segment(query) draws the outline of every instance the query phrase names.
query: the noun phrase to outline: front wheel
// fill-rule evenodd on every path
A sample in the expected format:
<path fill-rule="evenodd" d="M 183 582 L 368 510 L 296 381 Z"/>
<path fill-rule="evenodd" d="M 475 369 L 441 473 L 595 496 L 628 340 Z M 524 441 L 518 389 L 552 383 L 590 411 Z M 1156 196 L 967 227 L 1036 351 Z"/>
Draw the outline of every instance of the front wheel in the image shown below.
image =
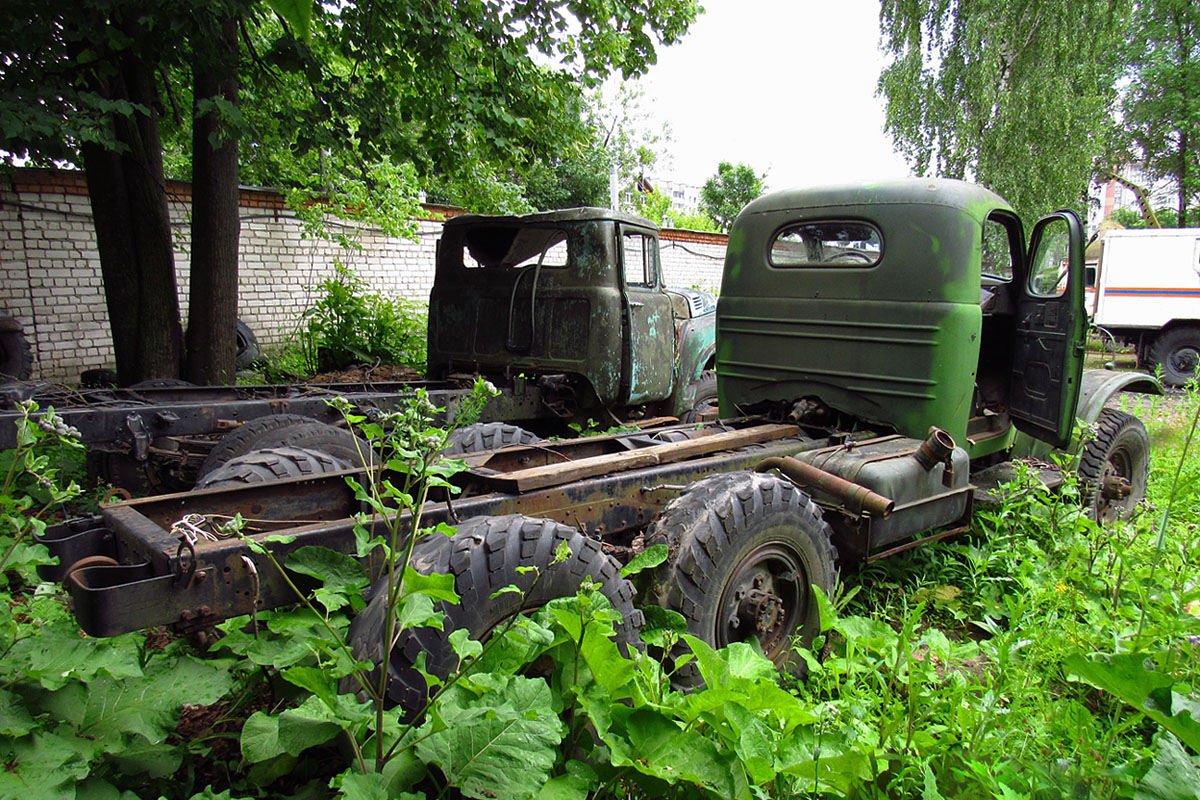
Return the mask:
<path fill-rule="evenodd" d="M 714 476 L 695 483 L 664 510 L 647 537 L 647 544 L 665 543 L 675 555 L 669 566 L 665 591 L 665 605 L 685 616 L 689 632 L 716 649 L 740 641 L 758 641 L 764 654 L 782 668 L 794 663 L 793 637 L 807 643 L 819 632 L 819 615 L 813 585 L 831 595 L 835 581 L 835 551 L 830 539 L 832 531 L 813 501 L 793 484 L 776 476 L 746 472 Z M 700 674 L 692 661 L 676 671 L 675 682 L 688 688 L 701 684 Z"/>
<path fill-rule="evenodd" d="M 535 610 L 551 600 L 576 594 L 587 579 L 600 584 L 600 590 L 623 619 L 615 625 L 617 643 L 624 648 L 637 644 L 643 615 L 633 607 L 633 586 L 620 576 L 618 563 L 602 552 L 598 543 L 557 522 L 518 515 L 473 518 L 461 524 L 453 537 L 431 536 L 416 544 L 410 565 L 421 574 L 453 574 L 460 603 L 439 603 L 438 607 L 445 615 L 442 630 L 426 626 L 402 630 L 388 658 L 388 699 L 411 717 L 424 707 L 428 694 L 425 679 L 414 667 L 420 654 L 426 653 L 425 671 L 444 679 L 458 667 L 458 660 L 449 642 L 450 633 L 465 628 L 475 640 L 485 641 L 492 631 L 514 615 Z M 371 600 L 350 626 L 349 637 L 356 658 L 380 664 L 384 650 L 387 582 L 382 578 L 374 589 Z M 554 564 L 555 550 L 565 541 L 572 553 L 566 561 Z M 508 586 L 518 586 L 520 593 L 496 593 Z M 366 676 L 373 685 L 378 685 L 377 669 Z M 346 679 L 344 689 L 354 689 Z"/>
<path fill-rule="evenodd" d="M 681 416 L 681 421 L 688 423 L 702 421 L 716 416 L 718 409 L 718 380 L 716 372 L 712 370 L 706 370 L 701 373 L 700 377 L 689 386 L 689 394 L 692 406 Z"/>
<path fill-rule="evenodd" d="M 1113 522 L 1135 507 L 1145 496 L 1148 479 L 1150 452 L 1149 439 L 1142 422 L 1130 414 L 1112 409 L 1103 409 L 1097 423 L 1095 435 L 1085 444 L 1080 456 L 1078 471 L 1081 487 L 1081 498 L 1087 514 L 1101 524 Z"/>

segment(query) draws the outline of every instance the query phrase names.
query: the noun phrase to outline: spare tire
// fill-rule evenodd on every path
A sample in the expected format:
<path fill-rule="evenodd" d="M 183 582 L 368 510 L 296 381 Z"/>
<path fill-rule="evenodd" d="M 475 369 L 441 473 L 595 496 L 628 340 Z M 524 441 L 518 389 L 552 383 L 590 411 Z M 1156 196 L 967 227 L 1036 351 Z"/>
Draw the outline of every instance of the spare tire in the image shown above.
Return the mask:
<path fill-rule="evenodd" d="M 234 487 L 265 483 L 291 478 L 308 477 L 350 468 L 350 463 L 317 450 L 289 447 L 280 447 L 255 450 L 232 459 L 197 482 L 196 489 Z"/>
<path fill-rule="evenodd" d="M 250 368 L 260 356 L 260 347 L 256 335 L 240 318 L 236 324 L 236 368 L 241 370 Z"/>
<path fill-rule="evenodd" d="M 256 450 L 278 447 L 297 447 L 312 450 L 318 450 L 355 466 L 366 466 L 373 462 L 372 448 L 366 441 L 346 430 L 301 415 L 291 414 L 280 414 L 253 419 L 226 435 L 208 455 L 199 470 L 198 477 L 202 479 L 234 458 Z"/>
<path fill-rule="evenodd" d="M 31 347 L 19 322 L 11 316 L 0 316 L 0 380 L 26 380 L 32 375 L 33 357 Z"/>

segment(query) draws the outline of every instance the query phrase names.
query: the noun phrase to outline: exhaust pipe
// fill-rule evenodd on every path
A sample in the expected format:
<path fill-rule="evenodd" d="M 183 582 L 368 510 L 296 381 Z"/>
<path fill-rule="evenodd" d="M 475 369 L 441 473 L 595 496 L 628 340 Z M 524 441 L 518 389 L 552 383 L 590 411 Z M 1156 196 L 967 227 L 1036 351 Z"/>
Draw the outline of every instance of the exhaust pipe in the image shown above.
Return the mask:
<path fill-rule="evenodd" d="M 816 489 L 837 499 L 843 503 L 847 510 L 860 516 L 864 511 L 878 518 L 887 519 L 891 514 L 895 505 L 894 501 L 878 494 L 865 487 L 847 480 L 791 457 L 768 457 L 755 466 L 755 472 L 764 472 L 776 469 L 798 484 Z"/>

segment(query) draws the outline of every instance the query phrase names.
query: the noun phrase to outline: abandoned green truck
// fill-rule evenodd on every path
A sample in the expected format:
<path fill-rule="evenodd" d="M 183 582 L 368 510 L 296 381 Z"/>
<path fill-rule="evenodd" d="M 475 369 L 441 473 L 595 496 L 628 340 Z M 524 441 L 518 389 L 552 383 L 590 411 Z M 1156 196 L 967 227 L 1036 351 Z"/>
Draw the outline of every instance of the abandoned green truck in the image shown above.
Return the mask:
<path fill-rule="evenodd" d="M 410 666 L 422 652 L 433 672 L 448 672 L 456 663 L 447 637 L 458 626 L 482 636 L 501 620 L 594 579 L 625 619 L 618 636 L 633 639 L 639 618 L 632 586 L 619 575 L 619 565 L 653 543 L 667 543 L 670 556 L 646 582 L 639 603 L 664 605 L 684 615 L 690 632 L 713 646 L 753 640 L 779 664 L 788 660 L 795 636 L 812 636 L 819 622 L 812 587 L 832 591 L 837 563 L 878 557 L 970 527 L 978 476 L 995 472 L 1015 454 L 1071 446 L 1076 417 L 1095 426 L 1078 463 L 1087 504 L 1099 518 L 1113 517 L 1142 499 L 1148 475 L 1148 438 L 1137 419 L 1103 407 L 1115 390 L 1162 391 L 1150 376 L 1083 371 L 1082 228 L 1069 211 L 1052 215 L 1035 225 L 1028 248 L 1022 224 L 1002 198 L 973 184 L 936 180 L 773 193 L 750 203 L 733 224 L 717 315 L 717 351 L 721 420 L 475 453 L 454 480 L 462 493 L 424 506 L 422 523 L 457 522 L 457 534 L 421 539 L 412 557 L 420 569 L 453 574 L 463 603 L 447 607 L 445 630 L 421 628 L 403 633 L 388 661 L 394 702 L 420 708 L 426 684 Z M 213 489 L 108 505 L 98 515 L 51 528 L 42 539 L 62 561 L 46 577 L 65 580 L 84 631 L 103 636 L 160 624 L 187 630 L 296 600 L 279 573 L 237 539 L 193 538 L 175 526 L 188 513 L 200 520 L 240 513 L 290 541 L 272 544 L 282 555 L 308 543 L 354 552 L 353 517 L 360 507 L 340 472 L 278 483 Z M 380 657 L 384 646 L 379 591 L 350 630 L 359 652 Z M 552 566 L 554 550 L 565 541 L 572 559 Z M 514 342 L 530 335 L 524 323 L 509 324 Z M 526 595 L 491 594 L 513 583 Z M 547 570 L 539 582 L 522 568 Z"/>
<path fill-rule="evenodd" d="M 482 375 L 501 390 L 482 412 L 485 420 L 519 423 L 543 435 L 570 433 L 569 425 L 645 423 L 660 417 L 691 419 L 696 410 L 715 406 L 716 382 L 713 370 L 715 297 L 706 291 L 665 287 L 659 257 L 658 227 L 639 217 L 603 209 L 585 208 L 519 216 L 464 215 L 447 221 L 440 240 L 430 301 L 427 360 L 429 380 L 362 384 L 312 384 L 198 387 L 175 381 L 153 381 L 125 389 L 63 389 L 34 384 L 0 384 L 0 449 L 16 446 L 17 402 L 33 398 L 41 408 L 53 406 L 66 423 L 78 429 L 89 451 L 89 471 L 99 478 L 142 494 L 187 489 L 232 458 L 254 450 L 286 448 L 263 460 L 257 472 L 296 477 L 330 465 L 295 450 L 317 449 L 353 462 L 357 446 L 348 432 L 329 427 L 341 418 L 326 401 L 340 395 L 365 408 L 390 409 L 406 402 L 422 387 L 452 422 L 457 405 L 469 392 L 474 375 Z M 472 432 L 479 443 L 512 444 L 514 428 L 497 425 Z"/>

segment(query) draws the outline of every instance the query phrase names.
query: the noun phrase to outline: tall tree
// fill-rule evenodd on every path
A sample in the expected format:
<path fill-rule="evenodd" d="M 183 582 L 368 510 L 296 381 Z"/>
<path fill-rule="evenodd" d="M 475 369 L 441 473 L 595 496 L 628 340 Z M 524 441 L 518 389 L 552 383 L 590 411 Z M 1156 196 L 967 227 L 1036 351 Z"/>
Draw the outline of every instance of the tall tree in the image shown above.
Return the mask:
<path fill-rule="evenodd" d="M 714 219 L 723 231 L 728 230 L 734 219 L 744 206 L 763 193 L 763 176 L 758 175 L 749 165 L 742 163 L 734 165 L 729 162 L 721 162 L 715 175 L 709 178 L 701 189 L 700 209 Z"/>
<path fill-rule="evenodd" d="M 1041 214 L 1070 203 L 1082 207 L 1094 160 L 1103 148 L 1103 131 L 1112 124 L 1111 110 L 1116 99 L 1115 81 L 1121 69 L 1120 52 L 1131 0 L 882 0 L 880 21 L 883 45 L 892 60 L 880 75 L 879 90 L 886 100 L 886 128 L 914 170 L 921 175 L 974 179 L 1006 196 L 1024 214 Z"/>
<path fill-rule="evenodd" d="M 363 200 L 380 184 L 415 191 L 417 181 L 444 184 L 459 194 L 502 202 L 511 185 L 504 178 L 511 164 L 554 152 L 578 128 L 568 123 L 579 84 L 590 85 L 612 72 L 635 77 L 653 62 L 655 43 L 671 43 L 684 34 L 699 10 L 695 0 L 538 0 L 512 6 L 493 0 L 379 0 L 321 5 L 307 0 L 93 0 L 85 5 L 64 0 L 11 0 L 0 7 L 0 150 L 40 165 L 65 160 L 87 167 L 120 379 L 179 375 L 181 339 L 163 169 L 162 108 L 178 114 L 179 153 L 171 163 L 191 165 L 195 193 L 193 247 L 201 246 L 192 274 L 190 376 L 220 381 L 232 368 L 231 286 L 236 287 L 236 191 L 239 159 L 260 182 L 308 189 L 343 188 Z M 238 86 L 257 102 L 239 106 Z M 311 15 L 311 38 L 296 37 Z"/>
<path fill-rule="evenodd" d="M 1177 189 L 1177 219 L 1180 226 L 1200 224 L 1200 212 L 1194 208 L 1200 203 L 1200 6 L 1193 0 L 1140 0 L 1134 13 L 1131 39 L 1131 75 L 1122 104 L 1124 127 L 1132 141 L 1133 158 L 1153 177 L 1170 177 Z"/>

